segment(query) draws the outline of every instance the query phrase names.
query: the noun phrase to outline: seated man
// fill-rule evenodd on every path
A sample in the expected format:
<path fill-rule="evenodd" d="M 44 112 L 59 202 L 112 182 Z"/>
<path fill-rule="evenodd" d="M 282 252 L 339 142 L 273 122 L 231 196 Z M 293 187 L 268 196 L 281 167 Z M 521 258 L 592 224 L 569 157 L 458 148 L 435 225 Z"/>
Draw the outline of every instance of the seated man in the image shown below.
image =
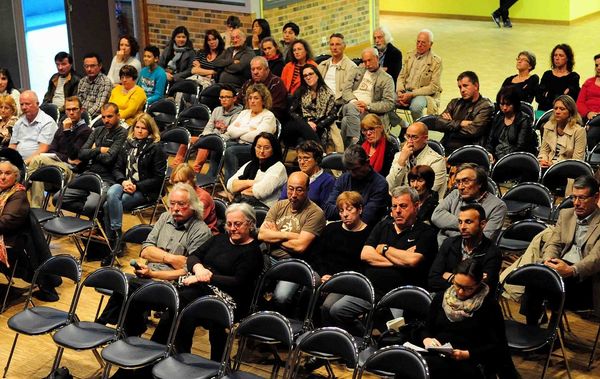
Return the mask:
<path fill-rule="evenodd" d="M 289 116 L 288 101 L 287 91 L 280 77 L 272 74 L 269 68 L 268 62 L 263 56 L 255 56 L 250 62 L 251 78 L 244 83 L 241 90 L 238 93 L 237 104 L 244 106 L 245 102 L 245 95 L 248 88 L 254 84 L 264 84 L 270 92 L 272 100 L 272 105 L 270 110 L 281 123 L 285 123 Z"/>
<path fill-rule="evenodd" d="M 502 256 L 497 246 L 483 234 L 486 223 L 485 210 L 478 204 L 468 204 L 461 207 L 458 220 L 460 235 L 448 238 L 441 245 L 429 272 L 428 289 L 433 292 L 444 291 L 452 285 L 454 276 L 453 272 L 460 262 L 466 259 L 471 259 L 481 262 L 484 274 L 484 280 L 490 288 L 490 293 L 494 295 L 498 282 L 499 273 L 502 261 Z"/>
<path fill-rule="evenodd" d="M 251 47 L 245 45 L 246 34 L 241 30 L 235 28 L 231 33 L 231 39 L 232 45 L 220 54 L 212 63 L 217 69 L 221 71 L 219 78 L 219 84 L 229 84 L 238 88 L 242 86 L 246 80 L 250 79 L 250 61 L 255 55 Z"/>
<path fill-rule="evenodd" d="M 386 178 L 390 189 L 400 185 L 409 185 L 408 177 L 408 173 L 414 166 L 421 165 L 425 165 L 430 166 L 435 173 L 435 180 L 432 189 L 438 193 L 439 199 L 443 199 L 447 186 L 447 180 L 446 163 L 444 157 L 439 154 L 428 146 L 428 128 L 423 122 L 415 122 L 407 128 L 405 135 L 405 141 L 400 152 L 396 153 L 389 173 Z"/>
<path fill-rule="evenodd" d="M 93 119 L 101 114 L 101 107 L 108 102 L 113 86 L 111 81 L 102 71 L 102 61 L 99 55 L 95 53 L 89 53 L 84 56 L 83 65 L 86 75 L 81 79 L 78 87 L 77 94 L 83 105 L 83 110 L 86 111 L 90 118 Z"/>
<path fill-rule="evenodd" d="M 383 26 L 379 26 L 373 33 L 373 38 L 378 54 L 378 58 L 379 64 L 385 72 L 387 72 L 392 78 L 394 83 L 396 83 L 399 74 L 402 68 L 402 52 L 392 44 L 393 38 L 389 30 Z"/>
<path fill-rule="evenodd" d="M 416 50 L 408 53 L 400 73 L 396 82 L 396 89 L 398 97 L 398 105 L 410 109 L 413 120 L 415 120 L 422 116 L 425 108 L 427 108 L 428 114 L 436 114 L 439 106 L 439 101 L 442 90 L 441 85 L 442 61 L 440 57 L 430 50 L 433 43 L 433 34 L 429 29 L 424 29 L 417 35 Z"/>
<path fill-rule="evenodd" d="M 50 78 L 47 91 L 43 99 L 43 103 L 51 103 L 56 105 L 61 113 L 64 113 L 66 98 L 76 95 L 80 77 L 75 72 L 73 65 L 73 59 L 71 55 L 65 52 L 59 52 L 54 58 L 58 73 L 56 73 Z"/>
<path fill-rule="evenodd" d="M 158 63 L 160 56 L 160 52 L 157 46 L 149 45 L 144 48 L 143 59 L 144 68 L 141 71 L 137 83 L 145 92 L 148 106 L 164 97 L 167 83 L 167 76 L 165 71 Z"/>
<path fill-rule="evenodd" d="M 346 171 L 336 181 L 326 203 L 323 209 L 328 221 L 340 220 L 339 212 L 336 204 L 337 198 L 343 191 L 355 191 L 360 193 L 363 199 L 364 203 L 363 211 L 361 215 L 361 219 L 370 226 L 379 222 L 386 212 L 389 202 L 388 185 L 384 177 L 373 170 L 366 152 L 360 145 L 352 145 L 344 151 L 343 161 Z"/>
<path fill-rule="evenodd" d="M 471 71 L 466 71 L 458 75 L 457 80 L 461 98 L 452 99 L 440 116 L 436 116 L 433 127 L 430 124 L 430 129 L 437 131 L 444 132 L 444 137 L 441 141 L 448 155 L 460 147 L 472 144 L 481 144 L 489 129 L 489 125 L 494 113 L 494 105 L 490 100 L 482 96 L 479 91 L 479 81 L 477 75 Z"/>
<path fill-rule="evenodd" d="M 364 66 L 355 69 L 353 74 L 349 76 L 343 86 L 342 99 L 345 104 L 342 108 L 341 132 L 345 148 L 359 141 L 360 129 L 360 120 L 368 113 L 373 113 L 379 115 L 388 131 L 391 125 L 387 114 L 395 109 L 396 94 L 394 88 L 394 82 L 391 76 L 382 69 L 379 63 L 377 49 L 371 48 L 365 48 L 361 55 Z"/>
<path fill-rule="evenodd" d="M 487 216 L 487 221 L 483 231 L 486 237 L 493 240 L 497 234 L 501 229 L 507 210 L 505 203 L 493 194 L 487 191 L 488 181 L 488 176 L 484 169 L 475 164 L 464 164 L 458 167 L 455 182 L 457 188 L 445 197 L 439 204 L 434 211 L 431 219 L 433 224 L 440 229 L 438 236 L 438 244 L 440 247 L 446 238 L 460 235 L 458 220 L 461 207 L 467 204 L 476 203 L 480 204 L 483 208 Z"/>
<path fill-rule="evenodd" d="M 77 171 L 80 166 L 84 166 L 78 158 L 79 151 L 88 138 L 92 131 L 81 117 L 82 110 L 80 101 L 76 96 L 65 98 L 64 109 L 66 114 L 55 134 L 47 153 L 33 157 L 27 168 L 28 176 L 39 168 L 45 166 L 56 166 L 61 168 L 65 175 L 65 183 L 69 183 L 73 176 L 73 170 Z M 31 206 L 38 208 L 42 206 L 44 186 L 42 182 L 33 182 L 31 188 Z"/>
<path fill-rule="evenodd" d="M 55 133 L 58 128 L 55 120 L 40 109 L 37 94 L 29 89 L 20 94 L 20 105 L 23 113 L 14 125 L 9 147 L 16 150 L 20 153 L 26 164 L 29 164 L 32 158 L 40 154 L 48 151 L 51 142 Z"/>
<path fill-rule="evenodd" d="M 343 35 L 339 33 L 333 33 L 329 39 L 329 45 L 331 56 L 332 57 L 320 63 L 318 68 L 326 84 L 335 95 L 336 103 L 342 103 L 342 97 L 343 85 L 348 77 L 351 76 L 356 68 L 356 64 L 348 57 L 344 54 L 346 46 Z"/>
<path fill-rule="evenodd" d="M 361 254 L 361 259 L 366 265 L 364 273 L 373 285 L 378 299 L 391 290 L 399 286 L 406 285 L 424 286 L 427 280 L 427 275 L 431 264 L 437 252 L 437 246 L 435 238 L 435 230 L 427 224 L 417 221 L 418 203 L 419 196 L 415 189 L 407 187 L 396 187 L 391 192 L 392 197 L 391 218 L 385 218 L 376 225 L 366 242 Z M 350 296 L 328 296 L 328 302 L 323 304 L 322 313 L 325 324 L 342 327 L 355 336 L 364 336 L 364 326 L 358 317 L 370 309 L 370 305 L 363 300 Z"/>

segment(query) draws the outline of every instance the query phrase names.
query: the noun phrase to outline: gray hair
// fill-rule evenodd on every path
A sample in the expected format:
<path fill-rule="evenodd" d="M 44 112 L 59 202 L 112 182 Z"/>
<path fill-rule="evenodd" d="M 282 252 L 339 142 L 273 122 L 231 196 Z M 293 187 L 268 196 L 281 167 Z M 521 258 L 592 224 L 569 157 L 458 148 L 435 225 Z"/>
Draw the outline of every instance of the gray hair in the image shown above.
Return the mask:
<path fill-rule="evenodd" d="M 183 191 L 188 193 L 188 197 L 189 199 L 190 205 L 194 211 L 196 218 L 203 221 L 204 215 L 204 208 L 203 204 L 199 201 L 198 197 L 193 187 L 187 183 L 179 182 L 174 185 L 169 195 L 169 202 L 171 199 L 171 195 L 176 191 Z"/>
<path fill-rule="evenodd" d="M 256 232 L 256 213 L 253 207 L 247 203 L 233 203 L 228 206 L 225 212 L 225 216 L 231 213 L 236 212 L 241 212 L 249 223 L 250 225 L 251 234 Z"/>
<path fill-rule="evenodd" d="M 382 25 L 375 29 L 374 32 L 380 31 L 382 32 L 384 36 L 384 40 L 386 43 L 387 44 L 393 42 L 393 37 L 391 33 L 387 27 Z"/>
<path fill-rule="evenodd" d="M 246 36 L 246 33 L 240 28 L 235 28 L 237 29 L 233 29 L 239 32 L 242 39 L 245 40 Z"/>
<path fill-rule="evenodd" d="M 405 195 L 409 195 L 413 204 L 417 204 L 419 200 L 419 195 L 417 191 L 413 188 L 408 186 L 397 186 L 391 190 L 391 196 L 392 198 L 396 198 Z"/>
<path fill-rule="evenodd" d="M 21 177 L 21 173 L 19 168 L 7 159 L 3 157 L 1 157 L 0 160 L 0 165 L 1 163 L 5 163 L 9 164 L 10 170 L 15 174 L 16 182 L 15 180 L 16 183 L 20 182 Z"/>
<path fill-rule="evenodd" d="M 379 54 L 378 50 L 374 47 L 368 47 L 364 49 L 363 50 L 361 54 L 361 58 L 364 53 L 369 52 L 375 57 L 378 57 L 379 55 Z"/>
<path fill-rule="evenodd" d="M 269 67 L 267 59 L 263 56 L 256 56 L 251 60 L 251 64 L 254 62 L 260 62 L 263 67 L 268 69 Z"/>
<path fill-rule="evenodd" d="M 418 34 L 424 33 L 428 35 L 429 36 L 429 40 L 432 44 L 434 41 L 434 35 L 432 31 L 428 29 L 422 29 Z"/>

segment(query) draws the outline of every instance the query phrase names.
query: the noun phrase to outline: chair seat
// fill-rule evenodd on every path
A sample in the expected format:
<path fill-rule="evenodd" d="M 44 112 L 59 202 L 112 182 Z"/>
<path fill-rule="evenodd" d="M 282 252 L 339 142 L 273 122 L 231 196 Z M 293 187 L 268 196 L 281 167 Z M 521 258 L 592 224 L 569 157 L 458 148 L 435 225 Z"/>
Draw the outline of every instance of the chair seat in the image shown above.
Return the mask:
<path fill-rule="evenodd" d="M 56 217 L 58 216 L 53 212 L 40 208 L 30 208 L 31 211 L 38 222 L 43 223 L 47 221 Z"/>
<path fill-rule="evenodd" d="M 378 349 L 374 346 L 369 346 L 360 352 L 358 358 L 359 358 L 358 362 L 359 366 L 362 366 L 369 357 L 374 354 L 377 350 Z"/>
<path fill-rule="evenodd" d="M 207 379 L 215 377 L 218 373 L 220 367 L 220 363 L 192 354 L 186 353 L 184 354 L 178 354 L 162 360 L 153 367 L 152 372 L 153 377 L 160 379 L 170 379 L 175 377 L 179 377 L 191 379 Z"/>
<path fill-rule="evenodd" d="M 52 219 L 46 222 L 42 227 L 49 233 L 59 235 L 68 235 L 80 233 L 86 230 L 93 228 L 94 224 L 92 220 L 86 220 L 75 217 L 65 216 L 67 217 L 60 217 Z"/>
<path fill-rule="evenodd" d="M 502 239 L 498 245 L 498 247 L 502 249 L 513 250 L 526 250 L 530 244 L 531 241 L 520 240 L 507 238 L 502 238 Z"/>
<path fill-rule="evenodd" d="M 553 334 L 553 330 L 544 329 L 536 326 L 531 326 L 512 320 L 505 320 L 505 327 L 507 339 L 509 347 L 523 351 L 524 350 L 535 350 L 547 344 L 550 340 Z"/>
<path fill-rule="evenodd" d="M 13 330 L 18 332 L 18 333 L 30 335 L 38 335 L 47 333 L 66 324 L 68 316 L 67 312 L 44 306 L 37 306 L 32 308 L 29 308 L 12 316 L 8 321 L 8 326 Z"/>
<path fill-rule="evenodd" d="M 552 210 L 550 207 L 542 206 L 536 206 L 532 209 L 531 213 L 531 216 L 535 218 L 546 220 L 550 219 L 551 214 Z"/>
<path fill-rule="evenodd" d="M 507 207 L 507 212 L 509 215 L 516 214 L 527 211 L 533 208 L 535 205 L 527 202 L 523 202 L 514 200 L 504 200 L 505 203 Z"/>
<path fill-rule="evenodd" d="M 82 350 L 89 349 L 104 345 L 116 339 L 116 330 L 98 323 L 92 322 L 76 322 L 68 325 L 59 330 L 53 335 L 53 339 L 58 345 L 76 350 Z"/>
<path fill-rule="evenodd" d="M 131 368 L 142 367 L 151 363 L 159 359 L 165 355 L 166 350 L 166 346 L 155 342 L 138 337 L 126 337 L 128 338 L 116 341 L 103 349 L 101 354 L 103 359 L 118 366 L 126 368 Z"/>

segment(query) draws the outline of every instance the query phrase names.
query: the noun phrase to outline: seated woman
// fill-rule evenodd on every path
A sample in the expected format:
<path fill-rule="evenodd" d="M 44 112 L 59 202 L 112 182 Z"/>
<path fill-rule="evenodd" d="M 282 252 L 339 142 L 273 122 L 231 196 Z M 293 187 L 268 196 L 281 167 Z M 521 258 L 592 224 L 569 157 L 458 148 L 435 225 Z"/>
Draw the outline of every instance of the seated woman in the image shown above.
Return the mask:
<path fill-rule="evenodd" d="M 361 121 L 361 130 L 364 140 L 362 146 L 369 157 L 371 167 L 377 172 L 384 177 L 388 175 L 393 161 L 394 155 L 398 152 L 398 148 L 390 140 L 386 133 L 382 120 L 376 114 L 367 114 Z"/>
<path fill-rule="evenodd" d="M 266 37 L 261 40 L 261 47 L 262 55 L 267 59 L 270 71 L 274 75 L 280 77 L 282 73 L 285 64 L 283 55 L 279 49 L 276 40 L 272 37 Z"/>
<path fill-rule="evenodd" d="M 502 84 L 501 90 L 508 87 L 517 89 L 519 101 L 525 101 L 531 104 L 538 90 L 539 80 L 539 76 L 530 72 L 536 68 L 536 56 L 532 52 L 526 51 L 521 51 L 516 58 L 516 66 L 518 73 L 514 75 L 507 77 Z M 501 96 L 499 92 L 498 97 Z"/>
<path fill-rule="evenodd" d="M 594 118 L 600 114 L 600 54 L 594 55 L 595 69 L 595 76 L 586 80 L 582 86 L 577 101 L 577 108 L 583 120 L 582 125 L 584 125 L 590 120 Z M 592 149 L 600 140 L 600 127 L 596 126 L 588 126 L 587 138 L 588 140 L 588 146 Z"/>
<path fill-rule="evenodd" d="M 488 296 L 491 290 L 483 280 L 483 269 L 479 263 L 467 258 L 459 264 L 454 273 L 453 286 L 444 291 L 436 294 L 431 305 L 423 336 L 423 347 L 438 347 L 448 342 L 454 349 L 448 357 L 437 354 L 425 355 L 432 379 L 441 378 L 483 378 L 479 365 L 483 366 L 486 373 L 495 373 L 501 370 L 515 370 L 510 357 L 504 329 L 504 322 L 500 306 L 493 296 Z"/>
<path fill-rule="evenodd" d="M 124 120 L 129 126 L 134 125 L 134 118 L 143 111 L 147 98 L 144 90 L 139 86 L 136 83 L 138 72 L 134 66 L 126 65 L 120 69 L 119 74 L 122 83 L 113 88 L 109 101 L 117 105 L 119 109 L 120 118 Z"/>
<path fill-rule="evenodd" d="M 301 171 L 308 175 L 310 179 L 308 195 L 309 199 L 321 207 L 326 203 L 335 181 L 334 177 L 329 173 L 324 171 L 319 166 L 322 160 L 324 153 L 322 147 L 314 141 L 305 141 L 298 146 L 297 151 L 297 160 Z M 283 186 L 283 188 L 280 199 L 287 199 L 287 186 Z"/>
<path fill-rule="evenodd" d="M 585 128 L 581 127 L 581 120 L 577 110 L 575 101 L 569 95 L 561 95 L 554 100 L 554 111 L 549 121 L 543 126 L 542 135 L 542 141 L 539 154 L 538 159 L 542 168 L 547 168 L 560 161 L 567 159 L 576 159 L 585 160 L 587 141 Z"/>
<path fill-rule="evenodd" d="M 308 43 L 305 40 L 299 39 L 292 42 L 290 49 L 291 52 L 290 56 L 291 60 L 285 65 L 281 75 L 281 79 L 289 94 L 292 96 L 301 84 L 301 77 L 302 75 L 300 70 L 304 65 L 309 64 L 318 67 L 317 63 L 313 59 L 313 54 Z"/>
<path fill-rule="evenodd" d="M 12 96 L 8 95 L 0 95 L 0 145 L 6 147 L 9 145 L 10 139 L 12 135 L 12 129 L 15 124 L 17 120 L 17 105 L 14 100 Z"/>
<path fill-rule="evenodd" d="M 287 146 L 296 146 L 299 141 L 311 140 L 317 141 L 326 147 L 329 139 L 329 131 L 331 126 L 335 121 L 337 117 L 334 94 L 325 83 L 317 67 L 310 64 L 308 64 L 300 68 L 301 76 L 301 84 L 298 90 L 294 94 L 291 107 L 291 117 L 287 124 L 283 127 L 281 138 Z"/>
<path fill-rule="evenodd" d="M 127 65 L 133 66 L 137 70 L 138 74 L 142 69 L 141 62 L 136 57 L 139 50 L 139 45 L 134 37 L 129 35 L 124 35 L 119 40 L 119 48 L 112 60 L 109 71 L 107 75 L 114 85 L 121 83 L 121 76 L 120 72 L 121 68 Z"/>
<path fill-rule="evenodd" d="M 533 129 L 533 121 L 530 116 L 521 111 L 521 102 L 518 90 L 513 87 L 503 87 L 498 94 L 497 103 L 500 108 L 500 112 L 496 113 L 492 121 L 491 126 L 485 147 L 492 156 L 495 161 L 512 152 L 527 152 L 536 154 L 537 142 L 537 136 Z"/>
<path fill-rule="evenodd" d="M 113 174 L 117 183 L 112 185 L 107 192 L 104 207 L 105 223 L 109 239 L 114 242 L 118 241 L 122 233 L 122 220 L 124 211 L 129 211 L 137 206 L 155 201 L 159 196 L 166 169 L 167 159 L 159 143 L 160 135 L 158 128 L 154 120 L 149 114 L 143 113 L 136 117 L 134 121 L 134 126 L 129 129 L 128 136 L 122 153 L 118 156 L 113 169 Z"/>
<path fill-rule="evenodd" d="M 280 145 L 275 136 L 271 133 L 263 132 L 256 136 L 251 147 L 251 157 L 250 161 L 243 165 L 227 182 L 227 190 L 235 195 L 234 201 L 239 202 L 247 202 L 253 205 L 261 205 L 270 207 L 278 200 L 282 186 L 287 182 L 287 175 L 285 167 L 281 161 L 282 157 Z"/>
<path fill-rule="evenodd" d="M 196 174 L 192 167 L 185 163 L 182 163 L 174 168 L 170 177 L 170 183 L 173 185 L 180 182 L 188 184 L 194 189 L 199 199 L 203 206 L 203 219 L 204 221 L 210 229 L 213 235 L 219 234 L 219 231 L 217 227 L 217 219 L 215 205 L 213 198 L 208 192 L 196 184 Z"/>
<path fill-rule="evenodd" d="M 189 32 L 185 26 L 178 26 L 173 31 L 170 40 L 165 47 L 159 59 L 159 65 L 164 68 L 167 74 L 167 80 L 171 83 L 185 79 L 191 75 L 192 64 L 195 54 L 193 47 L 193 44 L 189 37 Z"/>
<path fill-rule="evenodd" d="M 419 207 L 417 215 L 417 220 L 432 225 L 431 220 L 432 213 L 437 206 L 439 201 L 439 196 L 438 192 L 432 190 L 435 180 L 435 173 L 431 167 L 426 165 L 417 165 L 412 168 L 407 175 L 410 187 L 414 188 L 419 193 Z"/>
<path fill-rule="evenodd" d="M 205 88 L 215 83 L 218 75 L 218 72 L 216 68 L 212 63 L 225 49 L 223 40 L 220 34 L 215 29 L 210 29 L 206 31 L 204 39 L 203 49 L 199 50 L 192 64 L 191 72 L 192 76 L 189 78 L 195 80 Z"/>
<path fill-rule="evenodd" d="M 8 69 L 0 67 L 0 96 L 9 95 L 14 99 L 15 104 L 20 105 L 20 93 L 15 87 Z M 18 117 L 21 113 L 20 106 L 17 106 L 17 110 L 16 114 Z"/>
<path fill-rule="evenodd" d="M 580 76 L 575 72 L 573 72 L 574 62 L 574 55 L 571 47 L 567 44 L 559 44 L 553 48 L 551 55 L 551 65 L 552 69 L 545 72 L 542 76 L 536 97 L 539 111 L 546 111 L 552 108 L 553 103 L 556 98 L 561 95 L 568 95 L 577 100 L 580 89 L 579 82 Z"/>
<path fill-rule="evenodd" d="M 252 34 L 247 37 L 245 42 L 246 46 L 252 48 L 256 55 L 260 55 L 261 42 L 264 38 L 271 37 L 271 31 L 269 23 L 266 19 L 254 19 L 252 23 Z"/>
<path fill-rule="evenodd" d="M 206 295 L 216 295 L 226 298 L 228 303 L 234 307 L 234 316 L 237 321 L 247 315 L 255 284 L 263 267 L 263 260 L 258 241 L 255 237 L 256 214 L 253 208 L 247 204 L 231 204 L 226 211 L 226 227 L 227 233 L 214 236 L 189 256 L 186 263 L 187 269 L 190 274 L 183 282 L 184 286 L 178 288 L 181 309 L 197 298 Z M 225 330 L 205 325 L 209 330 L 209 339 L 211 347 L 211 361 L 221 361 L 227 340 L 227 334 Z M 191 322 L 182 322 L 179 326 L 175 341 L 175 348 L 180 353 L 190 353 L 192 345 L 195 325 Z M 162 344 L 167 342 L 171 321 L 166 317 L 162 317 L 151 339 Z"/>
<path fill-rule="evenodd" d="M 246 109 L 240 112 L 235 121 L 228 126 L 226 131 L 223 135 L 224 139 L 227 140 L 224 166 L 225 176 L 225 181 L 229 180 L 242 163 L 246 162 L 250 159 L 251 151 L 250 145 L 259 133 L 264 132 L 275 134 L 277 126 L 277 122 L 273 113 L 269 110 L 272 105 L 272 100 L 270 92 L 264 84 L 254 84 L 249 86 L 245 94 L 246 104 Z"/>

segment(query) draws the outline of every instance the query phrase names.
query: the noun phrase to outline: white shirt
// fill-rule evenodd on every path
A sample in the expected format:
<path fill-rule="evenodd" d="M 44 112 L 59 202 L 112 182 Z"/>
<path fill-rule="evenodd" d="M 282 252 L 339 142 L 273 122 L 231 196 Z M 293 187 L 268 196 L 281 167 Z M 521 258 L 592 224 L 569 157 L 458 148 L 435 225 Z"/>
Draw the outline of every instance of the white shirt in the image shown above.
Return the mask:
<path fill-rule="evenodd" d="M 54 95 L 52 99 L 52 103 L 55 104 L 60 110 L 64 105 L 65 100 L 64 91 L 64 85 L 66 81 L 66 78 L 64 77 L 59 76 L 58 79 Z"/>
<path fill-rule="evenodd" d="M 353 93 L 358 101 L 362 101 L 368 105 L 372 102 L 373 89 L 375 78 L 374 74 L 369 71 L 365 71 L 363 78 L 357 89 Z"/>
<path fill-rule="evenodd" d="M 331 63 L 328 69 L 324 78 L 324 80 L 326 84 L 330 89 L 333 93 L 336 93 L 336 73 L 340 65 Z"/>

